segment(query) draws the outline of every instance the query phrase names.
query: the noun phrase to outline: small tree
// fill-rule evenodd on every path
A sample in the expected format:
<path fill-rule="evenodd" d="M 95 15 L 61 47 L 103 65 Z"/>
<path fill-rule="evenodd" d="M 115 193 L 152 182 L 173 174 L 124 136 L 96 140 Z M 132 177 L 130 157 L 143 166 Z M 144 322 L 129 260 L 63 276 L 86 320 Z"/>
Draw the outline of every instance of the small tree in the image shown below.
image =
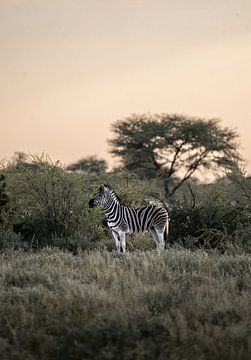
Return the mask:
<path fill-rule="evenodd" d="M 221 127 L 219 119 L 211 119 L 207 120 L 199 118 L 194 118 L 182 115 L 157 114 L 153 115 L 149 114 L 142 115 L 133 115 L 125 119 L 116 121 L 112 126 L 112 130 L 114 134 L 114 138 L 109 141 L 111 148 L 111 153 L 120 158 L 123 166 L 128 169 L 136 172 L 141 175 L 149 178 L 159 176 L 163 179 L 166 194 L 170 196 L 187 180 L 197 172 L 202 169 L 219 170 L 229 169 L 241 159 L 238 153 L 237 133 L 229 128 Z"/>
<path fill-rule="evenodd" d="M 98 175 L 106 171 L 108 166 L 107 165 L 106 161 L 102 159 L 97 159 L 97 157 L 95 156 L 88 156 L 90 157 L 83 158 L 80 160 L 74 163 L 69 165 L 66 169 L 72 171 L 77 171 L 82 172 L 85 174 L 94 175 Z"/>

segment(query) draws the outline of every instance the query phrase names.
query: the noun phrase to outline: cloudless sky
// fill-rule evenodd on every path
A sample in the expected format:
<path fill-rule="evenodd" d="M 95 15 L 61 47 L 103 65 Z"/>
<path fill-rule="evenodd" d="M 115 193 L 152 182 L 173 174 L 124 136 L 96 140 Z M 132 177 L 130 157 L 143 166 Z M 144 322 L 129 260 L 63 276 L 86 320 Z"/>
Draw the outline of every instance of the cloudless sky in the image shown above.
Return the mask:
<path fill-rule="evenodd" d="M 1 124 L 0 158 L 13 156 L 15 151 L 49 154 L 53 160 L 61 159 L 64 164 L 68 164 L 88 155 L 96 154 L 100 157 L 112 161 L 108 151 L 107 139 L 111 138 L 111 123 L 133 113 L 154 112 L 181 113 L 193 116 L 209 118 L 216 117 L 222 119 L 222 125 L 236 129 L 240 135 L 243 156 L 248 161 L 247 168 L 251 174 L 251 0 L 56 0 L 0 0 L 0 118 Z"/>

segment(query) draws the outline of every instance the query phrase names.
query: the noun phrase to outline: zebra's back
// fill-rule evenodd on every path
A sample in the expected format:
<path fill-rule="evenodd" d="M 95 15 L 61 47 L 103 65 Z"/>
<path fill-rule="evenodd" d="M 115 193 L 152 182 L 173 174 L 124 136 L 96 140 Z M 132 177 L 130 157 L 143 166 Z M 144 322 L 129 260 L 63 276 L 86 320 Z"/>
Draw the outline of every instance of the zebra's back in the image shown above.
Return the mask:
<path fill-rule="evenodd" d="M 167 211 L 163 208 L 152 205 L 148 205 L 138 208 L 131 208 L 123 207 L 123 221 L 127 226 L 127 232 L 132 233 L 136 233 L 151 229 L 152 228 L 157 228 L 162 229 L 165 227 L 168 220 L 168 215 Z"/>

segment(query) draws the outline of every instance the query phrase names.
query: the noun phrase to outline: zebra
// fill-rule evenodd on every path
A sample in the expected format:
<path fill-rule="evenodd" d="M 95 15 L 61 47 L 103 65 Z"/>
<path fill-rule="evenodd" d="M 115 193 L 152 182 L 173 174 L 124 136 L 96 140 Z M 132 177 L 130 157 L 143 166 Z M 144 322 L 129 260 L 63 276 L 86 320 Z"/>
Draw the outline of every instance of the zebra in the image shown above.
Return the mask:
<path fill-rule="evenodd" d="M 89 208 L 92 208 L 98 205 L 104 206 L 108 226 L 115 240 L 116 248 L 118 252 L 125 252 L 126 248 L 126 234 L 142 232 L 149 229 L 155 242 L 158 250 L 163 250 L 165 246 L 165 242 L 168 234 L 169 220 L 168 214 L 165 208 L 152 205 L 148 205 L 137 208 L 130 208 L 122 205 L 119 198 L 111 187 L 107 185 L 101 185 L 98 192 L 89 200 Z"/>

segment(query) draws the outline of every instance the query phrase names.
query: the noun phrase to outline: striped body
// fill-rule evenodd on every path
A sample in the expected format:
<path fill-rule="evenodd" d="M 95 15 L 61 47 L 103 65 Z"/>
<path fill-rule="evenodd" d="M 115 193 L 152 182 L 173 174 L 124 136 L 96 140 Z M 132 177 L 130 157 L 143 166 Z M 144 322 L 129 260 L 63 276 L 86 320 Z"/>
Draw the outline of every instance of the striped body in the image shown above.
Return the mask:
<path fill-rule="evenodd" d="M 107 223 L 112 233 L 116 243 L 117 250 L 124 252 L 125 250 L 125 234 L 129 233 L 130 234 L 142 232 L 148 230 L 150 230 L 155 241 L 158 249 L 163 249 L 165 243 L 164 241 L 168 231 L 168 212 L 163 208 L 152 205 L 148 205 L 138 208 L 130 208 L 122 206 L 114 191 L 109 186 L 105 185 L 100 187 L 99 191 L 89 202 L 89 207 L 91 208 L 97 205 L 102 205 L 104 206 L 107 219 Z"/>
<path fill-rule="evenodd" d="M 152 229 L 153 227 L 157 227 L 161 229 L 166 224 L 168 217 L 166 210 L 163 208 L 157 207 L 153 205 L 149 205 L 138 208 L 130 208 L 122 206 L 120 203 L 115 203 L 112 209 L 106 209 L 106 214 L 109 228 L 112 229 L 122 230 L 126 233 L 132 234 L 133 233 L 137 233 Z"/>

